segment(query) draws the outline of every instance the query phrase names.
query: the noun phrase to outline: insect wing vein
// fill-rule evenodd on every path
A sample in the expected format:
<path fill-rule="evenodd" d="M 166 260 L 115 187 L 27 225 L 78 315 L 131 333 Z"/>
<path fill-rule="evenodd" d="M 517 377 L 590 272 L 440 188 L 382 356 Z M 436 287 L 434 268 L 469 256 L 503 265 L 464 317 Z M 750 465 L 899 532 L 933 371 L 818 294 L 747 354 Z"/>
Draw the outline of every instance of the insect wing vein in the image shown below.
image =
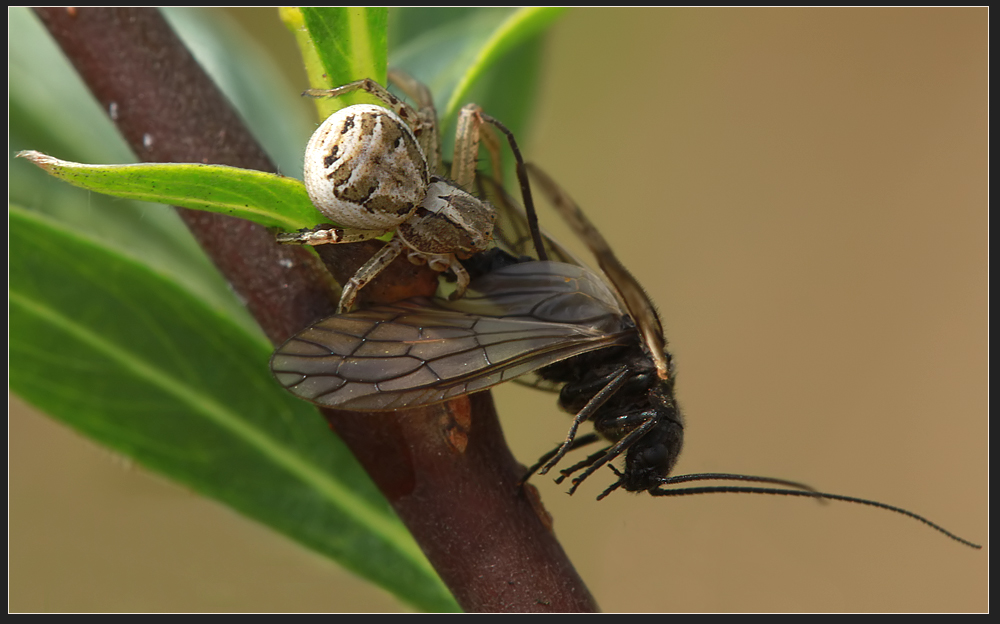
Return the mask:
<path fill-rule="evenodd" d="M 616 301 L 603 283 L 589 271 L 572 265 L 534 262 L 511 266 L 488 275 L 473 285 L 478 290 L 460 301 L 417 299 L 329 317 L 296 335 L 276 351 L 270 367 L 281 384 L 300 397 L 325 406 L 361 410 L 382 410 L 435 403 L 452 397 L 485 389 L 566 358 L 626 341 L 631 334 L 623 330 Z"/>

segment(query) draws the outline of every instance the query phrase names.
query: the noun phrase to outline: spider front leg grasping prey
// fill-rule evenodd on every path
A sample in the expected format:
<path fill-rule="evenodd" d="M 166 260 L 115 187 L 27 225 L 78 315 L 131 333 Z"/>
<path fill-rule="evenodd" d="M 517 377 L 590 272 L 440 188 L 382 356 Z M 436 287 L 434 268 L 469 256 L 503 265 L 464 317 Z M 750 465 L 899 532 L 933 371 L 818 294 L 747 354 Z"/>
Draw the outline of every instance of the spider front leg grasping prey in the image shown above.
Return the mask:
<path fill-rule="evenodd" d="M 304 171 L 306 190 L 317 209 L 337 223 L 336 227 L 278 235 L 279 243 L 314 245 L 357 242 L 372 239 L 395 230 L 395 236 L 344 285 L 337 313 L 349 311 L 359 291 L 405 250 L 410 261 L 440 271 L 450 270 L 458 278 L 453 298 L 462 297 L 469 283 L 469 275 L 459 261 L 487 248 L 491 240 L 496 215 L 492 206 L 463 190 L 473 185 L 481 130 L 484 119 L 478 106 L 468 104 L 460 110 L 450 179 L 443 177 L 436 115 L 428 89 L 402 72 L 390 72 L 390 81 L 417 103 L 419 110 L 400 100 L 374 81 L 365 79 L 330 90 L 309 90 L 305 94 L 316 97 L 336 97 L 361 89 L 385 102 L 391 110 L 375 105 L 359 104 L 336 111 L 315 131 L 306 148 Z"/>

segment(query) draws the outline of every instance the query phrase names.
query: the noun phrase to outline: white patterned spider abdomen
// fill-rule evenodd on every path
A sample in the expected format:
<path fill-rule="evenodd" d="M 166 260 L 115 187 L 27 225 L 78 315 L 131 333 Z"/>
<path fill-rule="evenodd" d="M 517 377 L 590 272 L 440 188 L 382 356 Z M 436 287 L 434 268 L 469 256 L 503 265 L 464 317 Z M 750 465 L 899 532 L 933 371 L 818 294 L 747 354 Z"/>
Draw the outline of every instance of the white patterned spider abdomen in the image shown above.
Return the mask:
<path fill-rule="evenodd" d="M 307 145 L 304 169 L 306 190 L 315 207 L 336 224 L 332 226 L 277 234 L 278 243 L 314 245 L 362 242 L 396 230 L 393 238 L 343 285 L 338 313 L 351 309 L 359 291 L 403 252 L 413 264 L 426 264 L 436 271 L 449 271 L 457 277 L 453 297 L 462 297 L 470 276 L 459 261 L 485 249 L 490 243 L 496 215 L 492 206 L 463 190 L 474 184 L 483 114 L 478 106 L 470 104 L 459 110 L 450 181 L 443 176 L 436 116 L 429 90 L 401 72 L 390 72 L 390 79 L 421 107 L 417 109 L 397 98 L 373 80 L 365 79 L 329 90 L 310 90 L 305 93 L 316 97 L 337 97 L 360 89 L 383 101 L 390 109 L 372 105 L 354 105 L 334 113 L 318 127 Z M 498 162 L 497 150 L 488 146 L 494 161 Z"/>
<path fill-rule="evenodd" d="M 318 210 L 342 227 L 383 232 L 391 230 L 407 219 L 426 197 L 430 174 L 427 161 L 411 129 L 393 112 L 376 105 L 360 104 L 342 109 L 331 115 L 315 132 L 307 145 L 304 169 L 305 185 L 311 200 Z"/>

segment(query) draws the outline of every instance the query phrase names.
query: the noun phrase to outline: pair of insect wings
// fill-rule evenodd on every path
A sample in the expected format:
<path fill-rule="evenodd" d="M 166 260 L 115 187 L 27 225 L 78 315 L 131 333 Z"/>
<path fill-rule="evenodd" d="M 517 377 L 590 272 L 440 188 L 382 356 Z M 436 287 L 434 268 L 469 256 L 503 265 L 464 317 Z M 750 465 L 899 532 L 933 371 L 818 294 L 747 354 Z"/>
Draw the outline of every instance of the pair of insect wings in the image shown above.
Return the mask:
<path fill-rule="evenodd" d="M 579 354 L 635 340 L 635 331 L 624 322 L 625 307 L 619 297 L 598 275 L 580 265 L 572 255 L 552 239 L 543 236 L 547 256 L 560 261 L 527 261 L 500 267 L 475 278 L 465 296 L 458 300 L 418 298 L 328 317 L 291 338 L 275 352 L 270 365 L 278 381 L 297 396 L 323 406 L 362 411 L 392 410 L 436 403 L 461 395 L 483 390 Z M 500 248 L 519 256 L 532 247 L 523 210 L 494 185 L 492 195 L 500 216 L 496 236 Z M 556 387 L 528 374 L 521 382 L 549 389 Z"/>

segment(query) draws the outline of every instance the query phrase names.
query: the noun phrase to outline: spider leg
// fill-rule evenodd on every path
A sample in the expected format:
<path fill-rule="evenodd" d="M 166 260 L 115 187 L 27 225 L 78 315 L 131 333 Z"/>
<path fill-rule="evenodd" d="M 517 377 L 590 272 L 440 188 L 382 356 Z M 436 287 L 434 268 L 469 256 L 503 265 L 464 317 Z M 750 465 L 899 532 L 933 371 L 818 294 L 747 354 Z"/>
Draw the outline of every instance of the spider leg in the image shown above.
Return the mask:
<path fill-rule="evenodd" d="M 336 314 L 341 314 L 349 310 L 353 305 L 359 290 L 365 286 L 393 261 L 403 251 L 404 243 L 398 238 L 394 238 L 381 249 L 378 253 L 373 256 L 344 284 L 340 301 Z"/>
<path fill-rule="evenodd" d="M 419 121 L 419 115 L 416 109 L 391 93 L 384 87 L 370 78 L 366 78 L 330 89 L 308 89 L 302 95 L 318 98 L 336 98 L 359 90 L 366 92 L 382 101 L 402 119 L 409 123 L 415 123 Z"/>
<path fill-rule="evenodd" d="M 450 294 L 449 300 L 455 300 L 461 298 L 465 293 L 470 282 L 470 275 L 464 267 L 455 256 L 451 256 L 450 269 L 456 277 L 456 289 Z"/>
<path fill-rule="evenodd" d="M 483 122 L 482 109 L 476 104 L 466 104 L 459 112 L 457 121 L 454 153 L 450 177 L 453 182 L 463 189 L 471 189 L 474 185 L 477 166 L 478 152 Z"/>
<path fill-rule="evenodd" d="M 502 186 L 503 182 L 503 167 L 500 142 L 493 127 L 489 125 L 482 125 L 480 128 L 480 137 L 483 145 L 490 156 L 491 166 L 491 175 L 498 185 Z"/>
<path fill-rule="evenodd" d="M 403 70 L 396 68 L 389 68 L 387 76 L 389 83 L 397 88 L 413 101 L 422 110 L 434 110 L 434 104 L 432 95 L 428 87 Z"/>
<path fill-rule="evenodd" d="M 358 242 L 380 237 L 384 232 L 368 230 L 358 230 L 335 227 L 331 228 L 309 231 L 279 233 L 276 238 L 277 242 L 283 244 L 293 244 L 314 245 Z"/>
<path fill-rule="evenodd" d="M 432 95 L 428 87 L 402 70 L 390 68 L 388 72 L 388 81 L 417 105 L 421 128 L 414 128 L 414 132 L 418 139 L 427 159 L 429 165 L 438 173 L 444 173 L 444 168 L 441 159 L 439 132 L 437 117 Z"/>

